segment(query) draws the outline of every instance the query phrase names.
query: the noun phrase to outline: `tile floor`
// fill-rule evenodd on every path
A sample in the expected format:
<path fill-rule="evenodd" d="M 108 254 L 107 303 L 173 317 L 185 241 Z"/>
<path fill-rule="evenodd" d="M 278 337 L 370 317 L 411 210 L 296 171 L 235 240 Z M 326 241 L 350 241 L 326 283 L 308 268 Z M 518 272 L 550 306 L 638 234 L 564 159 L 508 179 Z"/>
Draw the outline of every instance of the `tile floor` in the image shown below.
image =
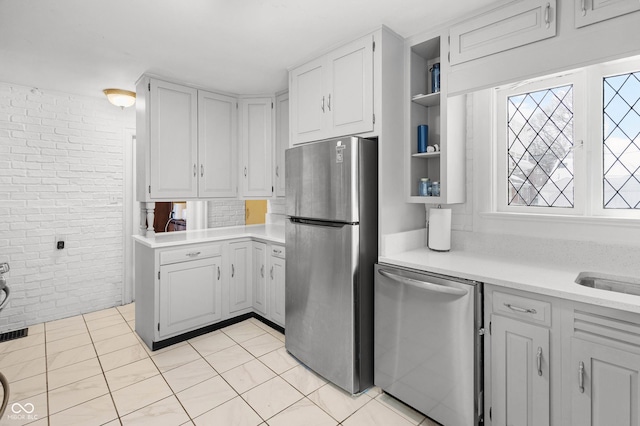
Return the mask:
<path fill-rule="evenodd" d="M 35 426 L 108 425 L 198 425 L 269 425 L 278 426 L 343 425 L 347 426 L 366 425 L 435 425 L 428 418 L 382 393 L 377 387 L 354 397 L 333 386 L 288 355 L 284 347 L 285 336 L 254 318 L 151 353 L 134 332 L 134 305 L 131 304 L 29 327 L 29 336 L 0 344 L 0 369 L 10 382 L 10 402 L 0 426 L 30 424 Z"/>

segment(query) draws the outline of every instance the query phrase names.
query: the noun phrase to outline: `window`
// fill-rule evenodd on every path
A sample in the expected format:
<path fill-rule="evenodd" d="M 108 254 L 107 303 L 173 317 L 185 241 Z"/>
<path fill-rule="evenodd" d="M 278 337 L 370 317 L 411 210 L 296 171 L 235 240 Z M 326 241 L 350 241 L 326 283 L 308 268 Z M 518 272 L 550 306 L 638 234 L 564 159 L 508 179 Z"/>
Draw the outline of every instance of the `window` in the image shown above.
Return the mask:
<path fill-rule="evenodd" d="M 494 203 L 496 211 L 553 215 L 572 215 L 640 218 L 640 58 L 609 63 L 496 89 L 496 173 L 494 177 Z"/>

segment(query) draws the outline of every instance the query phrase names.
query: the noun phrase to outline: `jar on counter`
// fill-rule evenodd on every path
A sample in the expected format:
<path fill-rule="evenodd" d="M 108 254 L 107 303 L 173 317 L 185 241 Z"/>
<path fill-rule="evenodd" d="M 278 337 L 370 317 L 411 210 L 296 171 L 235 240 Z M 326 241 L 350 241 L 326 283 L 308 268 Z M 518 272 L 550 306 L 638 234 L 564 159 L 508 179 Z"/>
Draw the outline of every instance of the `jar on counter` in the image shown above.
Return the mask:
<path fill-rule="evenodd" d="M 436 181 L 434 181 L 431 186 L 431 195 L 438 197 L 440 196 L 440 182 Z"/>
<path fill-rule="evenodd" d="M 419 183 L 418 190 L 418 195 L 421 196 L 430 196 L 432 191 L 432 186 L 431 182 L 429 178 L 421 178 Z"/>

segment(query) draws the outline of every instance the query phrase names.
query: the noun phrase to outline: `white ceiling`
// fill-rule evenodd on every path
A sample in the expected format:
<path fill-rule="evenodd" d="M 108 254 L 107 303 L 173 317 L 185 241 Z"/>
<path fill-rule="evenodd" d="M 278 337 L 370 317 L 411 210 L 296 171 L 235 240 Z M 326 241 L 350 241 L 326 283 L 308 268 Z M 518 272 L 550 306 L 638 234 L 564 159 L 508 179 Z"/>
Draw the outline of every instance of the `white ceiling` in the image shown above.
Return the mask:
<path fill-rule="evenodd" d="M 111 87 L 135 90 L 135 82 L 142 73 L 148 72 L 185 82 L 238 94 L 272 93 L 287 87 L 287 68 L 333 45 L 361 35 L 383 23 L 402 36 L 407 37 L 491 3 L 496 0 L 53 0 L 0 0 L 0 81 L 87 96 L 102 96 L 102 89 Z"/>

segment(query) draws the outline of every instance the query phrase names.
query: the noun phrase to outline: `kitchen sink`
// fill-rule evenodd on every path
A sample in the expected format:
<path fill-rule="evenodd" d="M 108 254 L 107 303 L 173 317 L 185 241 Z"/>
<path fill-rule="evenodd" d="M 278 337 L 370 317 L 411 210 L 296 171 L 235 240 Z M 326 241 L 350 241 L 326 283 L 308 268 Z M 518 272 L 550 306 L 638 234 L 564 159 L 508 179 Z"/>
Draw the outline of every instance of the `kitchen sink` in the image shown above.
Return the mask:
<path fill-rule="evenodd" d="M 581 272 L 576 279 L 575 282 L 580 285 L 593 288 L 627 294 L 640 295 L 640 279 L 604 274 L 588 272 Z"/>

